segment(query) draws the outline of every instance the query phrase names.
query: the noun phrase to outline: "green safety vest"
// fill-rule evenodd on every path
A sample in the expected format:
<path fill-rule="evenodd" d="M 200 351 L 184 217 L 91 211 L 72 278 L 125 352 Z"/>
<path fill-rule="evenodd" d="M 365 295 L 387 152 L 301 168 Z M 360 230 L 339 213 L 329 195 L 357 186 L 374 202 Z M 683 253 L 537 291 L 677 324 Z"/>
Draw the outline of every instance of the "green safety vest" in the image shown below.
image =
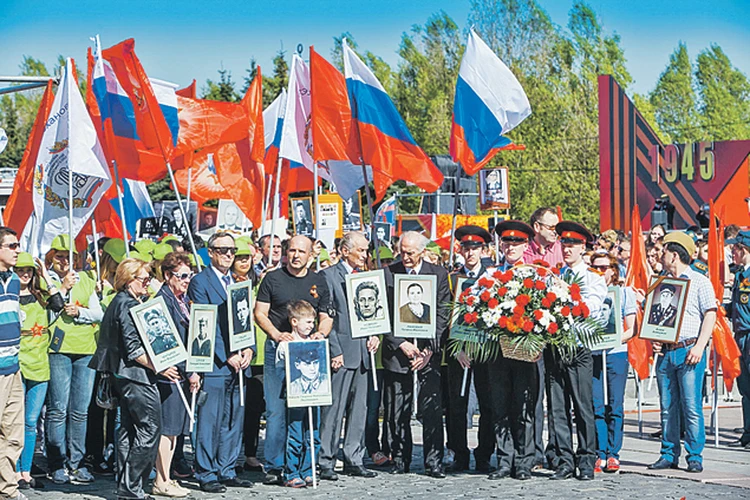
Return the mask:
<path fill-rule="evenodd" d="M 64 335 L 61 347 L 58 352 L 68 354 L 89 355 L 94 354 L 96 350 L 99 330 L 99 324 L 80 324 L 75 322 L 73 318 L 64 313 L 49 327 L 53 336 L 57 328 L 63 330 Z M 95 293 L 96 281 L 87 272 L 79 272 L 79 281 L 73 286 L 67 303 L 75 304 L 83 308 L 88 308 L 91 295 Z M 58 288 L 61 283 L 57 283 Z"/>
<path fill-rule="evenodd" d="M 20 306 L 23 319 L 20 344 L 19 361 L 21 372 L 24 379 L 39 382 L 49 381 L 50 377 L 50 369 L 48 355 L 48 350 L 50 342 L 50 335 L 48 325 L 48 317 L 46 309 L 36 300 L 32 303 Z"/>

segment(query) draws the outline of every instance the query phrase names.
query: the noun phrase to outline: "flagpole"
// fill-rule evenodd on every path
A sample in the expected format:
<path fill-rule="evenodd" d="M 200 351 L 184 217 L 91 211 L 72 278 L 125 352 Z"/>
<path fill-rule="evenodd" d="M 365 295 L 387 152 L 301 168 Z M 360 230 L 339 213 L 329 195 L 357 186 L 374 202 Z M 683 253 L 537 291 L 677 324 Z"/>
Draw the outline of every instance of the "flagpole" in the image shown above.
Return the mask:
<path fill-rule="evenodd" d="M 454 266 L 454 253 L 455 239 L 456 221 L 459 205 L 459 193 L 460 191 L 459 186 L 462 169 L 460 164 L 456 162 L 456 171 L 454 183 L 454 203 L 452 217 L 452 224 L 448 266 L 449 264 L 449 270 L 452 270 Z"/>
<path fill-rule="evenodd" d="M 266 192 L 264 198 L 264 202 L 263 206 L 261 227 L 259 231 L 262 229 L 262 226 L 268 218 L 268 209 L 270 204 L 270 200 L 272 185 L 272 175 L 266 175 L 266 183 L 267 187 Z M 257 236 L 261 236 L 260 234 Z"/>
<path fill-rule="evenodd" d="M 123 234 L 123 239 L 125 243 L 125 247 L 126 257 L 129 258 L 130 254 L 128 241 L 129 241 L 126 223 L 126 218 L 123 200 L 123 191 L 119 174 L 116 160 L 113 159 L 112 162 L 115 179 L 121 221 Z"/>
<path fill-rule="evenodd" d="M 187 168 L 188 174 L 187 184 L 186 203 L 186 210 L 189 214 L 190 208 L 191 189 L 192 169 L 192 165 Z M 189 225 L 189 221 L 187 220 L 184 222 L 188 225 Z"/>
<path fill-rule="evenodd" d="M 201 259 L 196 249 L 191 227 L 179 193 L 175 179 L 173 170 L 169 161 L 166 161 L 166 164 L 170 178 L 177 200 L 179 209 L 181 211 L 190 245 L 192 253 L 195 255 L 196 265 L 199 273 L 202 270 Z"/>
<path fill-rule="evenodd" d="M 317 162 L 313 160 L 314 178 L 314 192 L 313 190 L 314 198 L 314 216 L 315 240 L 319 241 L 320 237 L 319 232 L 320 217 L 319 216 L 319 197 L 318 189 L 319 175 Z M 316 272 L 320 271 L 320 253 L 316 258 Z"/>
<path fill-rule="evenodd" d="M 272 265 L 272 259 L 275 236 L 275 231 L 277 215 L 280 215 L 279 199 L 280 185 L 280 180 L 283 160 L 280 155 L 277 162 L 276 179 L 274 190 L 273 209 L 271 216 L 271 230 L 269 240 L 269 245 L 268 260 L 267 265 L 269 269 Z"/>
<path fill-rule="evenodd" d="M 93 237 L 94 252 L 97 280 L 98 284 L 101 280 L 100 264 L 98 242 L 98 236 L 95 219 L 92 214 L 91 220 Z"/>
<path fill-rule="evenodd" d="M 69 163 L 68 168 L 68 185 L 69 217 L 69 271 L 70 273 L 74 272 L 74 263 L 73 258 L 74 253 L 73 228 L 72 224 L 73 222 L 73 178 L 72 167 Z"/>

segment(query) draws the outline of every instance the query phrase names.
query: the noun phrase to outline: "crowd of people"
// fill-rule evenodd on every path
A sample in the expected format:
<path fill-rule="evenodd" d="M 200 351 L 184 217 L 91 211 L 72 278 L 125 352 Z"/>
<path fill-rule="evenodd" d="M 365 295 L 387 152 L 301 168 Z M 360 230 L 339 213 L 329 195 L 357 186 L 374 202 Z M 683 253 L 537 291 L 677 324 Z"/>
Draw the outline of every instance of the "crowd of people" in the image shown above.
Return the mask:
<path fill-rule="evenodd" d="M 256 240 L 218 230 L 201 249 L 203 268 L 179 238 L 169 235 L 158 242 L 143 239 L 131 246 L 119 239 L 101 239 L 96 249 L 74 249 L 66 235 L 56 237 L 43 261 L 21 251 L 15 231 L 0 227 L 0 495 L 24 499 L 23 489 L 44 487 L 44 475 L 55 484 L 88 483 L 114 473 L 118 499 L 188 496 L 189 490 L 178 482 L 193 477 L 204 492 L 221 494 L 229 488 L 252 488 L 253 483 L 237 475 L 243 470 L 263 473 L 263 484 L 303 488 L 311 485 L 314 468 L 322 481 L 337 481 L 339 473 L 369 479 L 384 471 L 399 474 L 411 473 L 413 404 L 421 424 L 425 474 L 438 480 L 470 469 L 473 453 L 474 469 L 492 479 L 530 480 L 535 469 L 550 468 L 552 480 L 592 480 L 597 473 L 619 471 L 623 432 L 623 407 L 628 370 L 627 342 L 636 335 L 636 318 L 644 293 L 624 286 L 631 250 L 630 235 L 611 230 L 595 236 L 582 224 L 560 220 L 554 208 L 539 208 L 528 221 L 502 221 L 491 232 L 479 226 L 462 226 L 455 231 L 456 259 L 418 232 L 408 232 L 376 250 L 363 232 L 349 231 L 330 248 L 304 234 L 283 238 L 267 235 Z M 571 359 L 548 347 L 537 363 L 499 357 L 482 363 L 463 352 L 448 355 L 450 306 L 459 276 L 478 278 L 487 272 L 540 261 L 576 277 L 591 315 L 606 323 L 613 304 L 607 289 L 616 289 L 624 323 L 623 344 L 604 353 L 579 346 Z M 701 403 L 706 354 L 718 307 L 706 275 L 706 253 L 701 231 L 668 231 L 655 225 L 646 236 L 646 259 L 653 273 L 690 280 L 679 337 L 675 344 L 654 344 L 661 409 L 661 448 L 650 469 L 678 468 L 683 429 L 687 471 L 701 473 L 705 433 Z M 375 317 L 378 289 L 359 290 L 355 301 L 347 299 L 346 275 L 379 268 L 384 271 L 390 318 L 394 318 L 394 284 L 398 275 L 435 276 L 435 338 L 409 340 L 392 334 L 353 337 L 349 309 Z M 192 303 L 218 306 L 212 371 L 189 373 L 184 362 L 157 373 L 129 310 L 157 295 L 161 297 L 186 347 Z M 727 254 L 731 263 L 727 311 L 743 354 L 739 388 L 743 398 L 744 429 L 733 446 L 750 447 L 750 378 L 746 337 L 750 330 L 750 232 L 731 227 L 726 230 Z M 287 408 L 285 385 L 288 341 L 329 340 L 332 404 L 315 410 L 312 428 L 305 409 Z M 249 279 L 254 288 L 255 346 L 231 351 L 227 287 Z M 478 447 L 468 448 L 466 369 L 479 405 Z M 293 360 L 301 372 L 322 362 L 313 349 Z M 194 420 L 180 394 L 198 394 Z M 298 391 L 311 393 L 320 381 L 308 381 Z M 266 420 L 262 458 L 259 451 L 262 420 Z M 185 455 L 186 438 L 192 446 L 192 464 Z M 410 312 L 417 320 L 423 312 L 418 303 Z M 42 452 L 47 471 L 34 462 Z"/>

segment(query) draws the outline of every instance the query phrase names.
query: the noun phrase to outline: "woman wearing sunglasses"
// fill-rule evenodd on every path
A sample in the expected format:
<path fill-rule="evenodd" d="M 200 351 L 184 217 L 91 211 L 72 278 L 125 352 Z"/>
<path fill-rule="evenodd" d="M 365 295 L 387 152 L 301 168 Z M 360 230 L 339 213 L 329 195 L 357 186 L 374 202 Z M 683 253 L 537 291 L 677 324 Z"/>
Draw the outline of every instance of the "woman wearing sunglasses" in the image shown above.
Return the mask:
<path fill-rule="evenodd" d="M 19 466 L 21 477 L 18 483 L 20 489 L 37 488 L 43 486 L 30 475 L 37 437 L 37 423 L 45 401 L 50 373 L 48 353 L 50 341 L 49 318 L 48 310 L 58 314 L 65 305 L 59 292 L 52 282 L 48 272 L 39 260 L 35 261 L 30 254 L 23 252 L 18 255 L 18 259 L 14 269 L 20 280 L 20 301 L 22 325 L 19 358 L 19 362 L 25 390 L 25 423 L 24 446 Z"/>
<path fill-rule="evenodd" d="M 182 383 L 184 392 L 197 392 L 200 386 L 200 375 L 192 374 L 189 379 L 189 386 L 185 383 L 186 375 L 184 362 L 176 366 L 178 381 L 173 377 L 160 376 L 157 381 L 161 398 L 162 418 L 162 429 L 156 461 L 156 476 L 153 489 L 155 495 L 171 497 L 186 497 L 190 491 L 180 485 L 177 481 L 170 478 L 171 464 L 178 436 L 190 435 L 190 422 L 188 413 L 182 401 L 177 385 Z M 183 345 L 187 345 L 187 336 L 190 316 L 187 289 L 193 275 L 188 254 L 181 252 L 171 252 L 165 256 L 161 263 L 161 271 L 165 282 L 156 295 L 162 297 L 182 339 Z"/>
<path fill-rule="evenodd" d="M 148 499 L 143 488 L 154 465 L 161 433 L 161 400 L 157 384 L 157 377 L 129 310 L 148 298 L 148 286 L 151 279 L 149 263 L 133 258 L 126 258 L 118 266 L 114 281 L 114 288 L 117 292 L 104 315 L 98 346 L 91 363 L 91 368 L 114 375 L 113 379 L 114 393 L 118 399 L 121 421 L 121 427 L 117 436 L 117 461 L 119 468 L 116 494 L 118 499 Z M 176 381 L 180 379 L 177 368 L 173 366 L 160 374 Z"/>
<path fill-rule="evenodd" d="M 595 472 L 616 472 L 620 469 L 619 455 L 623 439 L 623 408 L 628 369 L 627 341 L 633 336 L 636 310 L 636 298 L 632 289 L 621 284 L 618 260 L 607 253 L 597 253 L 592 256 L 592 268 L 603 275 L 608 287 L 614 287 L 619 296 L 624 326 L 621 345 L 607 351 L 606 360 L 608 401 L 604 401 L 603 355 L 601 350 L 592 353 L 594 362 L 593 396 L 598 456 Z M 606 325 L 613 313 L 611 300 L 609 297 L 604 301 L 602 322 Z"/>

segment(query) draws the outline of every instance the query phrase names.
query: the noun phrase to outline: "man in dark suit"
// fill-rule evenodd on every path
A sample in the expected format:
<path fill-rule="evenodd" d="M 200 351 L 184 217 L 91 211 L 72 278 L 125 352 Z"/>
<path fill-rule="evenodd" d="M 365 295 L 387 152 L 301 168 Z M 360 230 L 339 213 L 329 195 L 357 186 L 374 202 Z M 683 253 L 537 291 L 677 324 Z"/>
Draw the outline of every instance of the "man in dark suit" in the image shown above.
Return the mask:
<path fill-rule="evenodd" d="M 423 253 L 429 240 L 417 232 L 409 231 L 403 233 L 399 242 L 401 261 L 392 264 L 384 271 L 391 313 L 394 308 L 394 274 L 437 275 L 436 302 L 436 330 L 434 339 L 420 339 L 416 345 L 406 339 L 389 335 L 385 336 L 382 357 L 385 374 L 384 386 L 385 412 L 391 439 L 390 448 L 394 463 L 393 473 L 408 473 L 412 453 L 411 418 L 413 395 L 413 371 L 417 371 L 419 382 L 418 404 L 423 420 L 423 435 L 425 467 L 428 475 L 437 478 L 445 478 L 442 464 L 444 443 L 443 434 L 440 365 L 440 351 L 443 339 L 448 326 L 450 289 L 447 271 L 443 267 L 423 261 Z"/>
<path fill-rule="evenodd" d="M 218 320 L 215 334 L 214 363 L 213 371 L 204 374 L 204 389 L 208 396 L 204 405 L 198 408 L 197 438 L 195 444 L 195 477 L 199 482 L 202 490 L 211 493 L 226 492 L 226 486 L 251 487 L 253 483 L 236 477 L 235 466 L 240 450 L 244 409 L 240 404 L 239 387 L 239 376 L 249 366 L 255 351 L 250 347 L 239 352 L 229 352 L 229 333 L 227 299 L 227 287 L 233 282 L 230 271 L 236 251 L 234 239 L 229 233 L 217 232 L 208 240 L 208 248 L 211 264 L 192 279 L 188 289 L 188 295 L 191 301 L 197 304 L 213 304 L 218 306 Z"/>
<path fill-rule="evenodd" d="M 339 447 L 342 423 L 345 417 L 347 423 L 345 431 L 343 453 L 346 474 L 369 478 L 377 475 L 363 466 L 365 450 L 364 434 L 367 414 L 368 378 L 371 367 L 369 351 L 376 352 L 379 346 L 378 336 L 352 338 L 348 309 L 354 305 L 346 298 L 345 275 L 366 269 L 368 242 L 364 235 L 358 232 L 350 232 L 343 237 L 340 246 L 343 258 L 337 264 L 320 272 L 325 277 L 331 297 L 334 321 L 330 336 L 330 346 L 333 372 L 332 379 L 333 404 L 322 408 L 320 433 L 321 441 L 320 455 L 321 479 L 333 480 L 337 479 L 334 469 Z"/>
<path fill-rule="evenodd" d="M 470 457 L 467 441 L 467 409 L 470 390 L 466 389 L 463 397 L 461 397 L 464 369 L 470 370 L 467 379 L 467 387 L 473 379 L 480 410 L 478 438 L 479 443 L 474 452 L 477 472 L 490 473 L 490 459 L 495 449 L 495 442 L 492 423 L 487 364 L 472 360 L 461 351 L 456 357 L 446 354 L 448 380 L 447 389 L 448 396 L 446 425 L 447 437 L 447 445 L 455 454 L 454 461 L 448 472 L 460 472 L 469 469 Z M 490 233 L 482 227 L 471 225 L 456 228 L 455 239 L 460 242 L 460 254 L 464 259 L 464 266 L 450 276 L 454 295 L 464 291 L 456 289 L 459 275 L 467 277 L 464 287 L 470 286 L 474 281 L 485 273 L 486 269 L 482 262 L 482 256 L 487 245 L 492 239 Z"/>

